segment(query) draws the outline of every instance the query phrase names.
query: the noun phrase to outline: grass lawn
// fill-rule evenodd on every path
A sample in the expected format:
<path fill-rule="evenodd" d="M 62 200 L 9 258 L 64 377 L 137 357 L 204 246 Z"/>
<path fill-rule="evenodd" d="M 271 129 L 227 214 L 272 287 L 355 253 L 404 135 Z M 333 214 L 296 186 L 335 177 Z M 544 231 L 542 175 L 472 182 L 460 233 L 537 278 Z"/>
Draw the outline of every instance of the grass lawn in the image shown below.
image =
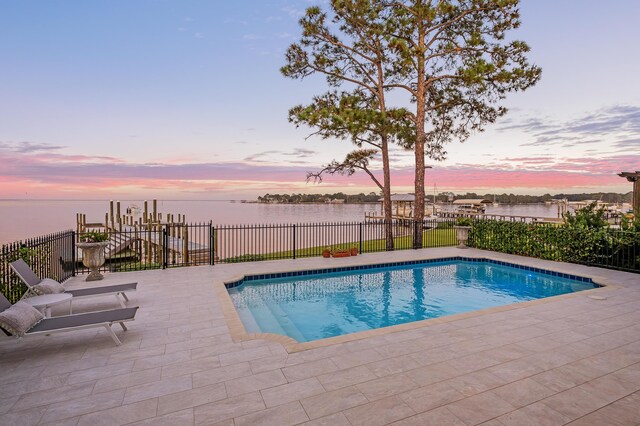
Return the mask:
<path fill-rule="evenodd" d="M 431 229 L 423 232 L 423 248 L 450 246 L 458 245 L 454 229 Z M 291 250 L 262 254 L 250 254 L 223 259 L 223 261 L 229 263 L 266 260 L 285 259 L 293 257 L 293 252 Z M 385 239 L 363 240 L 362 247 L 362 253 L 385 251 Z M 323 245 L 296 250 L 296 257 L 306 257 L 321 256 L 323 250 L 326 246 Z M 394 238 L 394 246 L 396 250 L 409 249 L 413 249 L 413 239 L 411 235 L 407 235 Z M 344 248 L 355 247 L 359 248 L 358 242 L 337 245 Z"/>

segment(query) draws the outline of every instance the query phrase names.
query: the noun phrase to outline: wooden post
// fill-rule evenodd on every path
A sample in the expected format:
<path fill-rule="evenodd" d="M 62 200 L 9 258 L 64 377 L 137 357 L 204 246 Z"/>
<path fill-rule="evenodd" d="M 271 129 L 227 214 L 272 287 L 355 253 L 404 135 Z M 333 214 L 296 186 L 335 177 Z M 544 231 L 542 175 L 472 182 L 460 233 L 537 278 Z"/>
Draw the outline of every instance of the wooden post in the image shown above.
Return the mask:
<path fill-rule="evenodd" d="M 110 200 L 110 211 L 109 209 L 110 215 L 110 222 L 111 228 L 114 228 L 115 221 L 114 214 L 114 204 L 113 200 Z"/>
<path fill-rule="evenodd" d="M 144 202 L 144 209 L 143 218 L 145 223 L 148 222 L 148 203 L 146 199 Z"/>
<path fill-rule="evenodd" d="M 157 212 L 157 199 L 153 199 L 153 221 L 156 222 L 158 221 Z"/>

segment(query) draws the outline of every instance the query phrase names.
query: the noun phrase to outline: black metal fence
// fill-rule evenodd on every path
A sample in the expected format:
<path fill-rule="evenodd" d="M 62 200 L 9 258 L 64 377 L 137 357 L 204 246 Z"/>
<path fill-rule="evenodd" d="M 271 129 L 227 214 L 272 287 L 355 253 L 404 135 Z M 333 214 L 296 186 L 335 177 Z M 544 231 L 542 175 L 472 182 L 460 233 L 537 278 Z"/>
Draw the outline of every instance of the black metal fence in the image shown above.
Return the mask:
<path fill-rule="evenodd" d="M 395 250 L 421 248 L 415 244 L 414 237 L 419 222 L 407 220 L 396 220 L 388 224 L 383 221 L 324 223 L 279 224 L 267 225 L 235 225 L 219 226 L 214 228 L 215 254 L 215 263 L 232 263 L 248 261 L 271 260 L 320 256 L 324 250 L 346 250 L 354 248 L 361 253 L 386 251 L 385 229 L 390 226 L 393 236 Z M 452 220 L 444 221 L 427 220 L 423 224 L 422 247 L 443 247 L 457 244 Z"/>
<path fill-rule="evenodd" d="M 211 223 L 195 223 L 193 224 L 168 224 L 149 226 L 129 226 L 118 230 L 108 229 L 101 229 L 108 234 L 108 243 L 105 249 L 105 263 L 99 270 L 114 272 L 130 271 L 213 264 L 214 254 L 213 250 L 214 246 L 213 241 L 214 229 Z M 88 273 L 89 269 L 82 264 L 82 250 L 76 247 L 76 273 L 81 274 Z M 77 233 L 75 242 L 83 241 L 88 233 Z"/>
<path fill-rule="evenodd" d="M 3 245 L 0 250 L 0 291 L 12 302 L 18 301 L 26 290 L 24 285 L 10 269 L 9 263 L 21 258 L 29 264 L 36 274 L 42 277 L 49 277 L 62 282 L 74 274 L 74 231 L 64 231 Z"/>
<path fill-rule="evenodd" d="M 312 223 L 257 225 L 231 225 L 215 226 L 211 223 L 159 225 L 144 227 L 127 227 L 117 231 L 108 230 L 108 239 L 102 271 L 130 271 L 223 263 L 312 257 L 322 255 L 323 250 L 356 249 L 360 253 L 382 252 L 386 250 L 385 231 L 388 227 L 392 230 L 395 250 L 452 246 L 457 244 L 455 219 L 440 219 L 425 220 L 422 224 L 422 245 L 414 240 L 414 235 L 420 235 L 420 224 L 410 220 L 331 223 Z M 640 272 L 640 233 L 627 231 L 573 229 L 562 224 L 551 224 L 489 220 L 475 220 L 470 234 L 469 245 L 477 248 L 546 259 Z M 0 252 L 0 290 L 12 301 L 18 300 L 25 290 L 22 284 L 10 270 L 9 263 L 19 258 L 25 259 L 39 276 L 52 278 L 62 281 L 74 275 L 90 272 L 82 263 L 82 250 L 75 245 L 85 236 L 69 230 L 40 237 L 3 245 Z"/>

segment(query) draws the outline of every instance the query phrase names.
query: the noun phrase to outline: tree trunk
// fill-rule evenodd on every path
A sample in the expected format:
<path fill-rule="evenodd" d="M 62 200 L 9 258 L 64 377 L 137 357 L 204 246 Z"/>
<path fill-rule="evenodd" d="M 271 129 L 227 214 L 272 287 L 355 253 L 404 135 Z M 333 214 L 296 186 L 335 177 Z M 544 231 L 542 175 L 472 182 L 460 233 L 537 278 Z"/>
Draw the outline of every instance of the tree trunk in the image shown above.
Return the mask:
<path fill-rule="evenodd" d="M 384 182 L 383 187 L 383 198 L 385 231 L 386 251 L 394 251 L 393 227 L 391 199 L 390 169 L 388 147 L 388 138 L 385 133 L 381 138 Z"/>
<path fill-rule="evenodd" d="M 415 158 L 415 180 L 414 184 L 415 192 L 414 218 L 415 222 L 413 240 L 414 242 L 413 249 L 422 248 L 422 242 L 425 199 L 424 182 L 424 154 L 425 134 L 426 98 L 425 100 L 426 90 L 425 65 L 424 58 L 425 53 L 424 38 L 424 28 L 419 23 L 418 34 L 418 48 L 419 50 L 417 68 L 416 107 L 416 139 L 414 148 Z"/>
<path fill-rule="evenodd" d="M 414 248 L 422 248 L 423 225 L 425 204 L 424 175 L 425 171 L 424 166 L 424 131 L 419 130 L 418 134 L 423 133 L 417 137 L 415 149 L 415 203 L 414 218 L 415 222 L 414 231 Z"/>
<path fill-rule="evenodd" d="M 381 139 L 381 145 L 383 168 L 383 196 L 384 218 L 385 228 L 384 226 L 385 235 L 386 251 L 394 251 L 394 246 L 393 225 L 391 199 L 390 167 L 388 141 L 388 135 L 386 130 L 383 130 L 380 135 Z M 378 78 L 377 95 L 380 111 L 386 115 L 386 106 L 385 93 L 383 84 L 384 80 L 384 74 L 381 60 L 377 64 L 377 74 Z"/>

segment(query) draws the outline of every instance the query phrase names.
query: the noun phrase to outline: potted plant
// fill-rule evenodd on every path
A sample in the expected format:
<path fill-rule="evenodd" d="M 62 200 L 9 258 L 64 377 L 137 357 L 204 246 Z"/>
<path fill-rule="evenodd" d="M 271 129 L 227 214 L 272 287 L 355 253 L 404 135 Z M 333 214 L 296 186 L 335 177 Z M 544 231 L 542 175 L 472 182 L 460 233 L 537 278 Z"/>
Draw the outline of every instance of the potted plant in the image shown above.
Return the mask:
<path fill-rule="evenodd" d="M 347 257 L 351 256 L 351 250 L 347 249 L 343 247 L 338 247 L 333 249 L 331 254 L 333 258 L 343 257 Z"/>
<path fill-rule="evenodd" d="M 325 258 L 330 258 L 331 254 L 331 248 L 329 247 L 325 247 L 322 252 L 322 257 Z"/>
<path fill-rule="evenodd" d="M 82 235 L 82 241 L 76 244 L 78 248 L 82 249 L 83 254 L 83 258 L 82 258 L 84 266 L 90 269 L 90 274 L 87 276 L 86 281 L 93 281 L 103 279 L 103 275 L 99 272 L 99 268 L 105 263 L 105 249 L 108 244 L 108 234 L 106 233 L 96 231 L 92 231 Z"/>
<path fill-rule="evenodd" d="M 473 222 L 470 218 L 466 217 L 462 217 L 457 219 L 456 224 L 453 228 L 456 230 L 456 235 L 459 245 L 457 247 L 463 249 L 468 248 L 466 244 L 468 240 L 469 232 L 472 228 Z"/>

